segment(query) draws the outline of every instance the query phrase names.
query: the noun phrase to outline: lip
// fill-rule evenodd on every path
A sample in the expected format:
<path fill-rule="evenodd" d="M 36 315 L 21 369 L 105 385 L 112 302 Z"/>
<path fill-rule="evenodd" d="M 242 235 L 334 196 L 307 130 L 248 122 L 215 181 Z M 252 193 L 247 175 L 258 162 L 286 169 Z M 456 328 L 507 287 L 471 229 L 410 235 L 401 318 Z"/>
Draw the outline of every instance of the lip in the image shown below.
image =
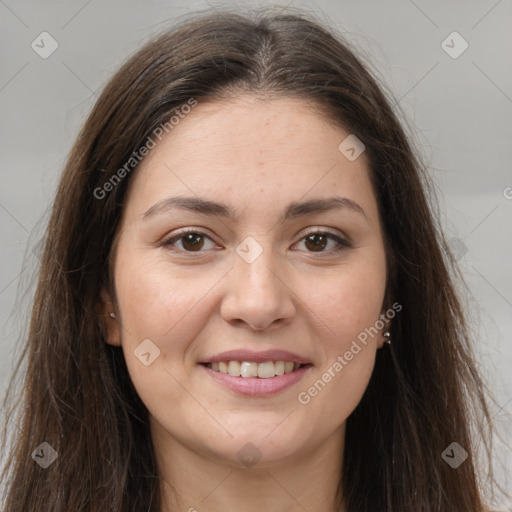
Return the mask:
<path fill-rule="evenodd" d="M 203 364 L 198 364 L 199 368 L 203 369 L 212 378 L 221 385 L 240 395 L 249 396 L 267 396 L 272 395 L 289 388 L 302 379 L 312 366 L 311 364 L 306 365 L 299 368 L 293 372 L 269 378 L 247 377 L 236 377 L 212 370 Z M 218 362 L 214 360 L 211 362 Z M 257 362 L 252 359 L 251 361 Z"/>
<path fill-rule="evenodd" d="M 275 349 L 255 352 L 241 349 L 236 350 L 226 351 L 203 360 L 199 362 L 203 364 L 207 363 L 227 361 L 244 361 L 260 363 L 270 361 L 279 361 L 292 362 L 302 364 L 311 364 L 311 361 L 304 357 L 288 351 Z"/>

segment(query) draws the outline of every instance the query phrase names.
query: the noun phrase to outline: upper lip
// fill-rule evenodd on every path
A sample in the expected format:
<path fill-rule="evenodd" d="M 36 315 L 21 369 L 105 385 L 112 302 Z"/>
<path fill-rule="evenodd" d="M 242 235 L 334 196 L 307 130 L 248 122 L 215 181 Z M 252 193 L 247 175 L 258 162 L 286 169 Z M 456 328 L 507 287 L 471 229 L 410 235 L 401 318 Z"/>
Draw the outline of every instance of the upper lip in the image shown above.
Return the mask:
<path fill-rule="evenodd" d="M 263 362 L 272 361 L 279 361 L 292 362 L 302 364 L 311 364 L 310 360 L 302 356 L 288 351 L 275 349 L 260 351 L 252 351 L 241 349 L 226 351 L 208 358 L 199 363 L 205 363 L 233 361 Z"/>

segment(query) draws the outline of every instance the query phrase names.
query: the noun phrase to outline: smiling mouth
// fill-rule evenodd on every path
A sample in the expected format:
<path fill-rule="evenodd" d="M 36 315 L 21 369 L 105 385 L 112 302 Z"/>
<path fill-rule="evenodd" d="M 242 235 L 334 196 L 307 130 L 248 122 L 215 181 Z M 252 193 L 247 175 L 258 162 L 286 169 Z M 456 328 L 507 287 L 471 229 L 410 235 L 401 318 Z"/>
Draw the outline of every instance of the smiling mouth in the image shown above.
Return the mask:
<path fill-rule="evenodd" d="M 264 362 L 238 361 L 233 360 L 229 361 L 206 363 L 200 363 L 214 371 L 235 377 L 248 378 L 259 378 L 264 379 L 294 372 L 302 367 L 311 366 L 311 364 L 302 364 L 285 361 L 268 361 Z"/>

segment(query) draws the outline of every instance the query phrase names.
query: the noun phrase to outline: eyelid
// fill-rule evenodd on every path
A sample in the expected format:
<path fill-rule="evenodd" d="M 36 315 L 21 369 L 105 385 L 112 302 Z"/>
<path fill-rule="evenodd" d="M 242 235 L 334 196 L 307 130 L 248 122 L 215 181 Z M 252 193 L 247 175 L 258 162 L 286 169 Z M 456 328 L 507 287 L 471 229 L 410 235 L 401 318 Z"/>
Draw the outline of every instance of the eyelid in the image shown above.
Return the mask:
<path fill-rule="evenodd" d="M 354 246 L 346 235 L 340 235 L 339 232 L 325 227 L 312 227 L 305 231 L 299 233 L 295 236 L 300 236 L 299 240 L 292 245 L 295 245 L 303 241 L 305 237 L 311 234 L 323 234 L 328 235 L 335 240 L 338 245 L 337 247 L 328 251 L 319 251 L 317 254 L 321 255 L 326 253 L 326 255 L 335 253 L 340 250 Z M 192 226 L 179 230 L 163 240 L 161 244 L 163 247 L 170 246 L 184 236 L 190 233 L 200 235 L 211 240 L 216 243 L 212 236 L 209 235 L 200 228 L 196 228 Z M 206 251 L 202 250 L 196 251 L 186 251 L 179 249 L 177 252 L 189 254 L 199 254 Z M 306 251 L 312 254 L 316 253 L 313 251 Z"/>
<path fill-rule="evenodd" d="M 320 227 L 313 227 L 305 231 L 300 233 L 300 237 L 298 241 L 294 245 L 303 241 L 308 235 L 313 234 L 319 234 L 328 235 L 332 239 L 336 240 L 337 246 L 336 248 L 326 251 L 320 251 L 316 253 L 313 251 L 307 251 L 308 253 L 313 254 L 318 254 L 321 258 L 323 255 L 327 256 L 335 254 L 344 249 L 352 248 L 353 244 L 349 237 L 344 234 L 340 234 L 339 231 L 333 230 L 332 228 Z"/>
<path fill-rule="evenodd" d="M 338 230 L 333 230 L 332 228 L 322 227 L 313 227 L 306 230 L 307 231 L 300 232 L 297 236 L 301 235 L 301 239 L 310 234 L 322 233 L 331 235 L 336 238 L 341 239 L 347 243 L 349 243 L 349 237 L 344 234 Z"/>
<path fill-rule="evenodd" d="M 184 228 L 175 232 L 170 236 L 165 238 L 160 244 L 165 247 L 170 246 L 184 236 L 190 233 L 200 235 L 211 240 L 216 243 L 212 236 L 208 234 L 200 228 L 191 227 Z M 178 252 L 192 254 L 196 253 L 198 254 L 206 251 L 188 251 L 178 250 Z"/>

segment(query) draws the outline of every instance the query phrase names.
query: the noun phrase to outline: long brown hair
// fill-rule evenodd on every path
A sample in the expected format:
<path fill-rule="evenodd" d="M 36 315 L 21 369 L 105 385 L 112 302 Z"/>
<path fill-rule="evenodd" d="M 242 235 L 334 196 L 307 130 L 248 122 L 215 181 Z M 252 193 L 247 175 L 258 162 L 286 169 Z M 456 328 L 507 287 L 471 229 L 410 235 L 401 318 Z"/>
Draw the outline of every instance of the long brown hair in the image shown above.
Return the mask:
<path fill-rule="evenodd" d="M 16 372 L 26 359 L 21 395 L 15 396 L 12 382 L 6 397 L 6 415 L 19 426 L 2 476 L 7 479 L 4 508 L 10 512 L 56 511 L 159 511 L 159 482 L 148 424 L 148 412 L 131 383 L 121 348 L 106 344 L 104 322 L 99 305 L 102 286 L 115 296 L 109 259 L 132 172 L 118 173 L 149 137 L 184 104 L 245 93 L 266 97 L 293 96 L 312 101 L 325 118 L 350 130 L 364 143 L 388 246 L 388 298 L 404 306 L 393 322 L 392 345 L 378 352 L 374 371 L 363 398 L 347 422 L 341 489 L 349 512 L 442 512 L 487 510 L 477 469 L 474 439 L 470 435 L 471 421 L 478 416 L 490 464 L 492 426 L 485 390 L 472 355 L 464 313 L 456 291 L 453 262 L 440 230 L 426 169 L 396 113 L 393 100 L 345 38 L 310 15 L 292 10 L 277 13 L 269 9 L 244 15 L 232 11 L 200 13 L 151 40 L 122 66 L 105 88 L 86 121 L 71 152 L 61 178 L 47 230 L 28 336 Z M 454 440 L 468 453 L 468 458 L 455 470 L 441 456 Z M 44 470 L 30 455 L 44 441 L 54 449 L 58 458 Z"/>

